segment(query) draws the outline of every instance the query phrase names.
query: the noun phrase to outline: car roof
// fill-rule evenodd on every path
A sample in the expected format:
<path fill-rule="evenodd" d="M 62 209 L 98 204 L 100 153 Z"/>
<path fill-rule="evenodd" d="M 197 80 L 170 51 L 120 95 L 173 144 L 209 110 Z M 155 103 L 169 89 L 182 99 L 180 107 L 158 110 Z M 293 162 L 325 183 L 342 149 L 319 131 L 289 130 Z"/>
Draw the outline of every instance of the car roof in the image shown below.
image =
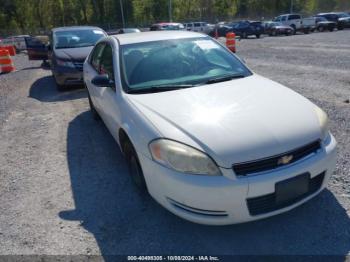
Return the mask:
<path fill-rule="evenodd" d="M 153 24 L 152 26 L 158 25 L 162 26 L 167 25 L 179 25 L 182 23 L 172 22 L 161 22 L 159 23 Z"/>
<path fill-rule="evenodd" d="M 205 35 L 200 33 L 191 32 L 187 31 L 151 31 L 149 32 L 144 32 L 136 34 L 129 34 L 113 35 L 112 37 L 118 40 L 120 44 L 121 45 L 138 43 L 155 41 L 168 40 L 176 39 L 195 38 L 200 37 L 204 38 L 208 36 Z"/>
<path fill-rule="evenodd" d="M 88 29 L 95 30 L 99 30 L 104 31 L 104 30 L 98 27 L 90 26 L 69 26 L 67 27 L 63 27 L 53 28 L 52 31 L 55 32 L 62 31 L 79 30 L 84 30 Z"/>

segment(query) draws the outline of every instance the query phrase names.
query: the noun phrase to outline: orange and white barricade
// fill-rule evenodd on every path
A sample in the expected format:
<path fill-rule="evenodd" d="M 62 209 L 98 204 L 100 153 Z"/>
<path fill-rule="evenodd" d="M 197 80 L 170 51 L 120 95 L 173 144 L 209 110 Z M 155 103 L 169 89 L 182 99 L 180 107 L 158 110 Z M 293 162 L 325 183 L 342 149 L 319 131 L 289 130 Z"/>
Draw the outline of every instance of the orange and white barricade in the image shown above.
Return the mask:
<path fill-rule="evenodd" d="M 15 70 L 15 67 L 12 60 L 8 50 L 6 49 L 0 49 L 0 72 L 3 73 L 7 73 L 11 72 Z"/>
<path fill-rule="evenodd" d="M 226 45 L 228 49 L 235 53 L 236 51 L 236 37 L 235 33 L 231 32 L 230 32 L 226 34 Z"/>

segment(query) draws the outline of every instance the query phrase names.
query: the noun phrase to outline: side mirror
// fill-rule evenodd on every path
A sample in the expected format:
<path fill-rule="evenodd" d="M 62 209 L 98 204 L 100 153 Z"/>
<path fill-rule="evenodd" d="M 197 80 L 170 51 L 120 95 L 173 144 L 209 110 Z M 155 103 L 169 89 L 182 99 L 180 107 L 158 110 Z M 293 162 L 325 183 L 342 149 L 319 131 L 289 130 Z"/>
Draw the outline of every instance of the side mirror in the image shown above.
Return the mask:
<path fill-rule="evenodd" d="M 114 81 L 110 79 L 108 75 L 104 74 L 102 75 L 98 75 L 93 78 L 91 82 L 94 85 L 100 87 L 110 87 L 114 88 Z"/>

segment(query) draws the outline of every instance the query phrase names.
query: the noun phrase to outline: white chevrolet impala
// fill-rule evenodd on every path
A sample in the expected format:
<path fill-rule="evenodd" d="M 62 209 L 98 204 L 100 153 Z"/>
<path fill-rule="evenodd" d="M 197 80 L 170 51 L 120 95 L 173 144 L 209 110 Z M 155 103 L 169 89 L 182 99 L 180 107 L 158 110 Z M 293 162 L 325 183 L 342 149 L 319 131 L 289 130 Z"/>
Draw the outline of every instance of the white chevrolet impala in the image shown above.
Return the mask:
<path fill-rule="evenodd" d="M 172 31 L 119 35 L 105 38 L 99 41 L 84 64 L 84 80 L 87 88 L 92 113 L 96 119 L 101 118 L 104 122 L 124 153 L 131 177 L 139 188 L 148 193 L 164 207 L 178 216 L 197 223 L 219 225 L 230 224 L 260 219 L 287 211 L 311 199 L 324 189 L 336 163 L 336 141 L 329 131 L 327 116 L 321 109 L 307 99 L 284 86 L 253 73 L 230 51 L 210 37 L 197 33 Z"/>

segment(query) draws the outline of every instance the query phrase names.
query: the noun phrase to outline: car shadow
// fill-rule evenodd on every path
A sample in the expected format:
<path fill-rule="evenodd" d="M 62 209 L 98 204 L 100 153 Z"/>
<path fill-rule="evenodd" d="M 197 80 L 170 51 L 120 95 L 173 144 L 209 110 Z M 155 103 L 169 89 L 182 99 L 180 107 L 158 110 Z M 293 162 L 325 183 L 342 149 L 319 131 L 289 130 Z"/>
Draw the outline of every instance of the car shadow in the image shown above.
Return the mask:
<path fill-rule="evenodd" d="M 56 85 L 52 76 L 46 76 L 36 80 L 31 86 L 29 92 L 29 97 L 37 100 L 43 102 L 58 102 L 62 101 L 73 100 L 87 97 L 87 93 L 83 86 L 77 86 L 69 87 L 64 91 L 57 91 Z"/>
<path fill-rule="evenodd" d="M 350 219 L 345 210 L 333 194 L 327 190 L 323 191 L 319 196 L 292 211 L 270 218 L 254 222 L 229 226 L 207 226 L 195 224 L 179 218 L 167 211 L 150 198 L 140 195 L 128 175 L 124 159 L 116 143 L 102 122 L 94 121 L 90 112 L 83 112 L 69 123 L 67 138 L 67 157 L 73 197 L 75 205 L 75 210 L 63 210 L 58 214 L 62 219 L 80 221 L 82 226 L 94 235 L 101 253 L 106 260 L 113 260 L 109 255 L 162 254 L 192 254 L 239 255 L 249 254 L 254 255 L 317 255 L 326 254 L 339 255 L 333 259 L 343 261 L 345 256 L 350 251 Z"/>

